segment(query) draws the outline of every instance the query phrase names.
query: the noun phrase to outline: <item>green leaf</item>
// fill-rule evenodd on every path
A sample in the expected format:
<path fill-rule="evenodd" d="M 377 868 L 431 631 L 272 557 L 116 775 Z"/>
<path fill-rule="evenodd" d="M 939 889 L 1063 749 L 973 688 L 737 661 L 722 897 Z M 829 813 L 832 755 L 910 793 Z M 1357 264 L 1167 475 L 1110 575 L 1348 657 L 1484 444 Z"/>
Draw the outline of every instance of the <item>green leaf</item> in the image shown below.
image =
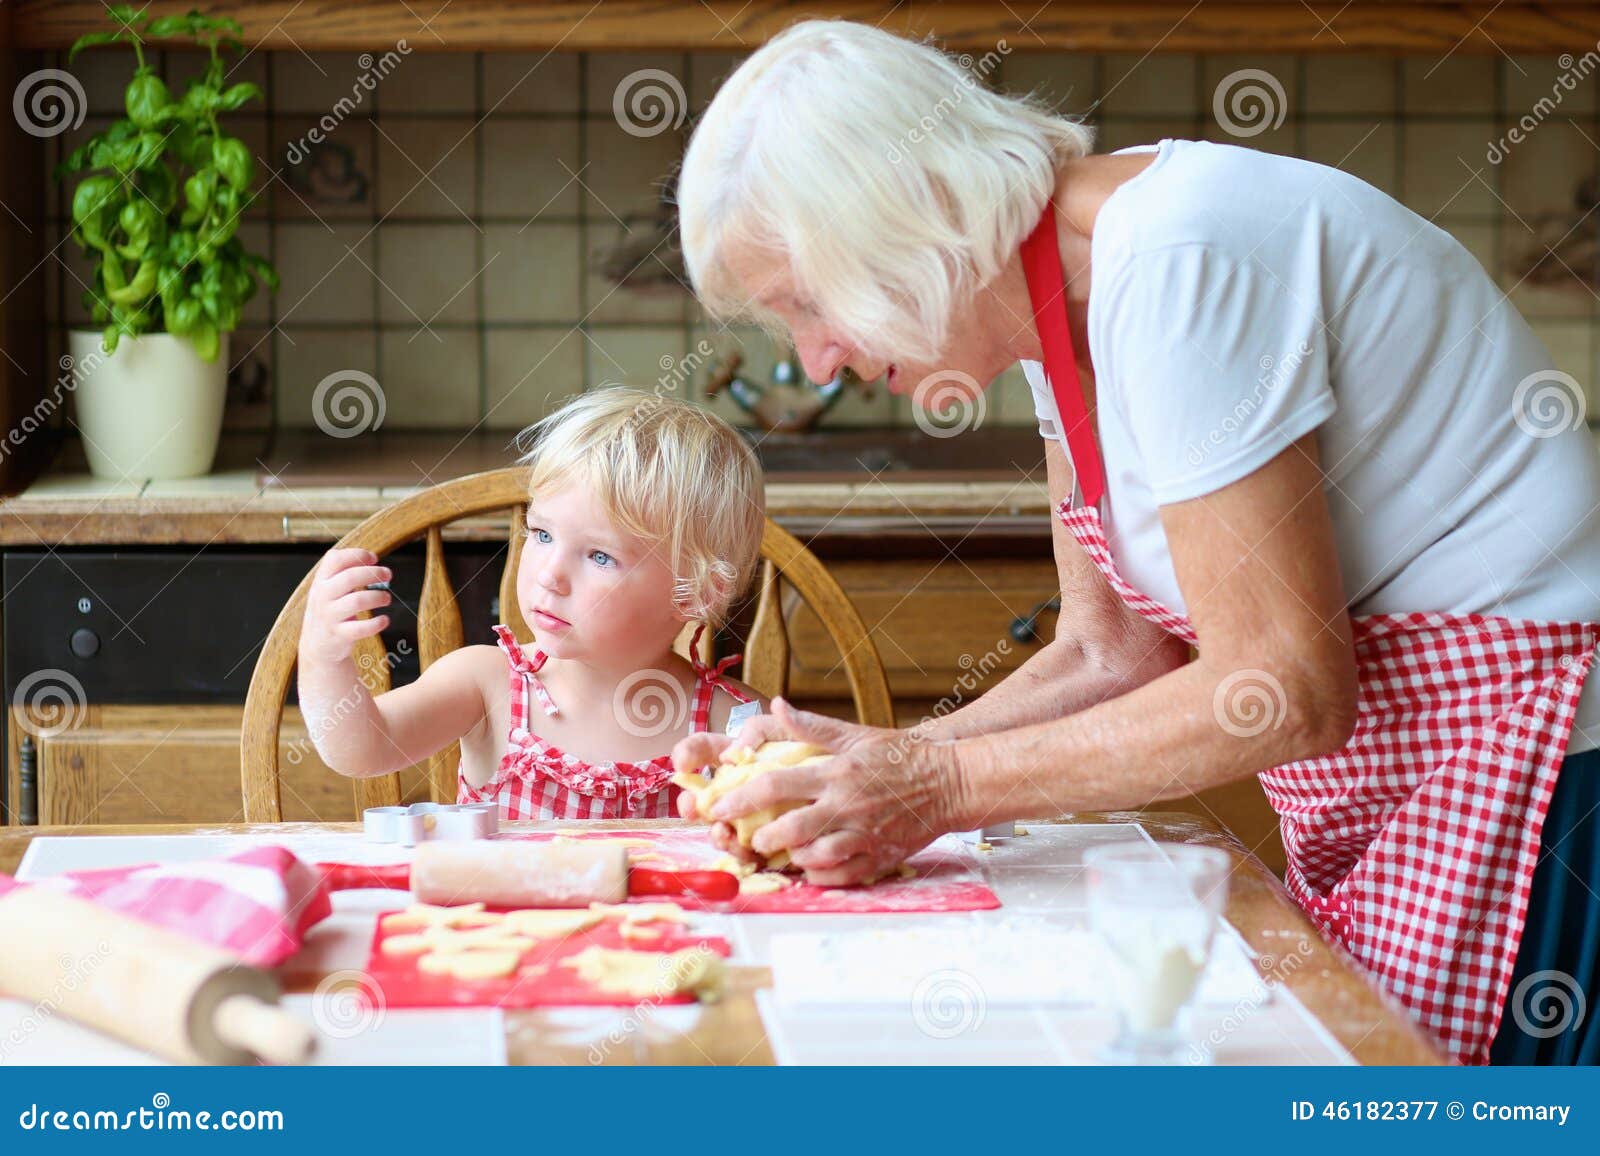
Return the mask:
<path fill-rule="evenodd" d="M 88 246 L 98 249 L 105 249 L 110 243 L 108 233 L 113 210 L 124 200 L 124 193 L 115 178 L 103 175 L 94 175 L 84 179 L 75 191 L 72 206 L 72 217 Z"/>
<path fill-rule="evenodd" d="M 106 175 L 92 175 L 80 182 L 74 193 L 72 209 L 73 219 L 81 223 L 101 213 L 119 200 L 120 186 L 116 178 Z"/>
<path fill-rule="evenodd" d="M 276 291 L 280 285 L 280 278 L 274 266 L 265 258 L 251 254 L 247 254 L 244 259 L 248 268 L 272 291 Z"/>
<path fill-rule="evenodd" d="M 191 83 L 183 96 L 181 104 L 183 111 L 192 118 L 201 119 L 208 117 L 217 111 L 221 96 L 218 88 L 202 79 L 198 79 Z"/>
<path fill-rule="evenodd" d="M 127 282 L 120 260 L 112 254 L 108 254 L 102 260 L 99 266 L 100 277 L 108 299 L 112 292 L 120 291 L 126 288 Z"/>
<path fill-rule="evenodd" d="M 79 53 L 86 48 L 123 42 L 127 39 L 124 33 L 99 31 L 87 33 L 77 39 L 68 51 L 67 64 L 72 63 Z"/>
<path fill-rule="evenodd" d="M 254 177 L 254 159 L 248 147 L 240 139 L 220 136 L 213 141 L 212 153 L 213 161 L 225 181 L 235 189 L 243 191 L 248 189 Z"/>
<path fill-rule="evenodd" d="M 238 109 L 244 104 L 263 95 L 259 86 L 250 82 L 241 82 L 230 87 L 222 93 L 219 99 L 219 105 L 223 110 L 232 111 Z"/>
<path fill-rule="evenodd" d="M 218 328 L 214 324 L 202 322 L 190 332 L 189 337 L 202 359 L 208 362 L 214 362 L 218 355 L 220 344 Z"/>
<path fill-rule="evenodd" d="M 159 121 L 162 113 L 172 102 L 166 85 L 160 77 L 148 71 L 135 77 L 125 90 L 125 110 L 130 120 L 142 129 L 152 129 Z"/>
<path fill-rule="evenodd" d="M 168 307 L 166 313 L 166 323 L 168 332 L 183 335 L 191 333 L 202 320 L 202 305 L 196 298 L 188 297 L 179 301 L 173 306 Z"/>
<path fill-rule="evenodd" d="M 107 295 L 113 304 L 127 306 L 140 304 L 147 300 L 155 290 L 156 280 L 156 262 L 152 259 L 147 259 L 141 262 L 132 281 L 121 288 L 110 290 Z"/>
<path fill-rule="evenodd" d="M 178 197 L 178 185 L 176 177 L 163 161 L 142 170 L 139 175 L 139 188 L 163 215 L 170 214 L 176 206 Z"/>
<path fill-rule="evenodd" d="M 170 15 L 152 20 L 145 28 L 145 36 L 154 39 L 162 39 L 187 34 L 190 30 L 190 18 L 186 15 Z"/>
<path fill-rule="evenodd" d="M 159 164 L 164 150 L 164 137 L 159 133 L 151 131 L 141 133 L 135 141 L 129 143 L 134 146 L 133 162 L 129 167 L 135 169 L 146 169 Z"/>
<path fill-rule="evenodd" d="M 184 186 L 185 199 L 187 208 L 182 218 L 182 225 L 192 225 L 202 220 L 211 207 L 216 190 L 219 172 L 214 168 L 204 168 L 189 177 Z"/>

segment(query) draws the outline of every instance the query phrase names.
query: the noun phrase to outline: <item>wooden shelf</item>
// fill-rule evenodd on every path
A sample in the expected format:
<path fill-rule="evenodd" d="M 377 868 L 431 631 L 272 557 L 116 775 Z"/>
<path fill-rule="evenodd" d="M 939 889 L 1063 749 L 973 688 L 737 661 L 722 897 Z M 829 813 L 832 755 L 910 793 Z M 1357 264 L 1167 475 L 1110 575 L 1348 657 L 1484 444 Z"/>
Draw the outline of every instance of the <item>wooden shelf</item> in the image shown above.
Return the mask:
<path fill-rule="evenodd" d="M 197 6 L 238 19 L 250 44 L 276 50 L 385 50 L 404 39 L 413 51 L 595 51 L 645 49 L 748 51 L 803 16 L 847 17 L 917 37 L 932 33 L 949 48 L 991 50 L 1003 39 L 1009 51 L 1164 52 L 1262 51 L 1287 52 L 1389 51 L 1413 54 L 1587 52 L 1600 40 L 1600 5 L 1591 0 L 1459 4 L 1412 0 L 1403 2 L 1302 0 L 1206 0 L 1172 3 L 1086 3 L 1008 4 L 998 0 L 911 3 L 790 0 L 694 0 L 605 0 L 573 3 L 549 0 L 237 0 L 206 3 Z M 108 26 L 102 0 L 22 0 L 12 6 L 16 44 L 25 49 L 63 49 L 83 32 Z M 186 11 L 198 0 L 152 0 L 145 9 L 152 14 Z"/>

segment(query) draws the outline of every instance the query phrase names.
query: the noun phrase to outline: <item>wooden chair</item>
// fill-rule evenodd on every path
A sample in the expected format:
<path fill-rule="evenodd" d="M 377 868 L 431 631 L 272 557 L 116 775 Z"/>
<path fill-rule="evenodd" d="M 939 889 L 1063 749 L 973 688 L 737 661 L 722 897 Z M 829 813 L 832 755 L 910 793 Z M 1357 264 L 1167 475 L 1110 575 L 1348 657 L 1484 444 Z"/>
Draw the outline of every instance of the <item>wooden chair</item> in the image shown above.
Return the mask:
<path fill-rule="evenodd" d="M 461 615 L 445 567 L 442 526 L 458 519 L 509 509 L 507 561 L 500 582 L 501 619 L 524 642 L 533 638 L 518 609 L 515 591 L 526 514 L 527 468 L 511 467 L 466 476 L 420 492 L 374 514 L 343 537 L 336 547 L 361 547 L 383 557 L 399 547 L 426 535 L 426 559 L 418 615 L 418 651 L 422 669 L 464 643 Z M 864 725 L 893 727 L 894 717 L 886 675 L 876 648 L 848 597 L 811 551 L 769 519 L 765 528 L 755 614 L 743 661 L 742 680 L 766 696 L 785 693 L 790 652 L 780 599 L 780 584 L 787 582 L 814 611 L 839 650 L 848 675 L 858 719 Z M 279 732 L 312 574 L 308 572 L 280 614 L 263 646 L 248 691 L 242 725 L 241 756 L 244 815 L 246 822 L 282 822 L 279 770 Z M 390 689 L 390 677 L 381 635 L 361 640 L 354 654 L 363 681 L 374 696 Z M 459 742 L 428 758 L 425 773 L 434 802 L 455 802 Z M 365 807 L 399 804 L 402 796 L 399 772 L 353 781 L 357 818 Z"/>

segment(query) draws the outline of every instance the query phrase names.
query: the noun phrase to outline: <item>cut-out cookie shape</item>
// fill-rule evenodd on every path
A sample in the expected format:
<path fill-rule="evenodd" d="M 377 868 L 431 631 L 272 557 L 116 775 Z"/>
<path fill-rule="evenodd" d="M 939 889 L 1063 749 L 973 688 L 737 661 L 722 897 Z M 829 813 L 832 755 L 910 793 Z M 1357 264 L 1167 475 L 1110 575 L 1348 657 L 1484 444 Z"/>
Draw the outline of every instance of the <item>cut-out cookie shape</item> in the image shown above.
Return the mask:
<path fill-rule="evenodd" d="M 664 998 L 690 992 L 704 1002 L 713 1002 L 719 997 L 725 969 L 722 958 L 701 946 L 673 952 L 621 950 L 592 946 L 560 962 L 562 966 L 575 969 L 581 978 L 601 991 L 637 998 Z"/>

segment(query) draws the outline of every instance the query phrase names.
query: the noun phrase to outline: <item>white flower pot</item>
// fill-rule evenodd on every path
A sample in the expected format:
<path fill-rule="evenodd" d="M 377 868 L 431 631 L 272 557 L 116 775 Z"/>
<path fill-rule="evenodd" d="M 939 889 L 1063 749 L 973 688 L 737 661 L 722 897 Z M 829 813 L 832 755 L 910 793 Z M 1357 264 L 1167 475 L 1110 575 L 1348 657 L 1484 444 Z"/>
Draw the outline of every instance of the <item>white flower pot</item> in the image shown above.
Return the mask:
<path fill-rule="evenodd" d="M 223 334 L 216 362 L 204 362 L 188 339 L 159 332 L 121 339 L 113 355 L 103 353 L 101 331 L 72 331 L 69 342 L 77 419 L 91 473 L 99 477 L 136 480 L 185 478 L 209 473 L 217 450 L 223 417 L 229 349 L 228 335 Z"/>

